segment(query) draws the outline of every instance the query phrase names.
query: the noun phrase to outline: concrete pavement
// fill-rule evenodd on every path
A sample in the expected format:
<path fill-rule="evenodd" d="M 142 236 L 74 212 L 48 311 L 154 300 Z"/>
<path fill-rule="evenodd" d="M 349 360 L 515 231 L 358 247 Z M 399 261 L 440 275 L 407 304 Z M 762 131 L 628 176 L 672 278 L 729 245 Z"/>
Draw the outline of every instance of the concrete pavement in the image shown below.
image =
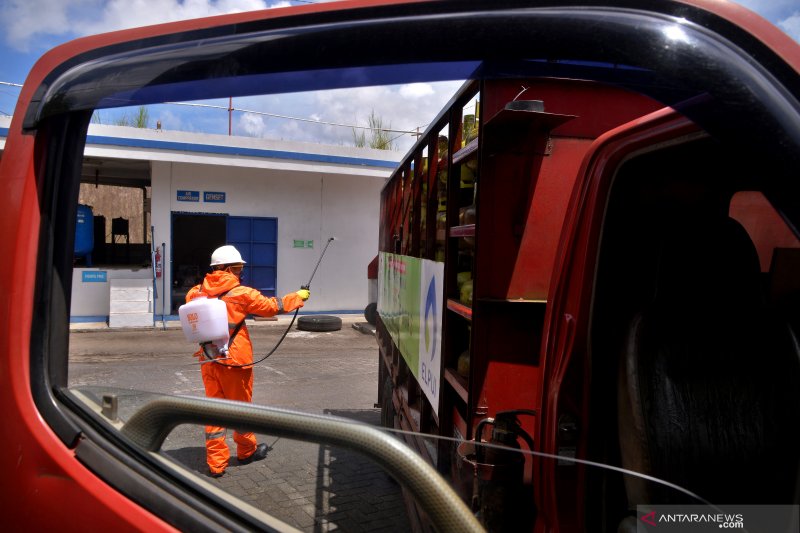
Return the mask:
<path fill-rule="evenodd" d="M 362 455 L 336 447 L 262 435 L 257 437 L 272 447 L 265 460 L 242 465 L 235 459 L 235 447 L 229 430 L 227 439 L 233 457 L 224 476 L 216 479 L 207 477 L 203 428 L 198 426 L 179 426 L 168 437 L 162 449 L 165 454 L 235 497 L 303 531 L 407 531 L 409 527 L 400 488 L 381 468 Z M 275 354 L 255 369 L 254 403 L 348 418 L 379 426 L 381 413 L 373 406 L 377 398 L 377 347 L 374 336 L 352 327 L 364 321 L 362 316 L 344 316 L 341 331 L 321 333 L 292 330 Z M 95 396 L 117 390 L 120 403 L 120 416 L 123 420 L 154 394 L 204 395 L 199 368 L 190 355 L 194 348 L 187 344 L 175 322 L 165 330 L 155 329 L 117 331 L 106 328 L 73 330 L 70 339 L 70 387 L 92 391 Z M 267 353 L 289 324 L 286 316 L 275 322 L 252 322 L 248 326 L 258 354 Z"/>

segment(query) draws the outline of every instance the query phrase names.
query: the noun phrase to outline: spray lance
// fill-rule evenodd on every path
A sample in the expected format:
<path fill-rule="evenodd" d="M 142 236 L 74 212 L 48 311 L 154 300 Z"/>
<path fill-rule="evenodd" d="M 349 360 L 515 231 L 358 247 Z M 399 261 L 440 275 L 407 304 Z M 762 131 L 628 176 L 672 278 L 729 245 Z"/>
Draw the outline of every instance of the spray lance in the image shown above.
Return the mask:
<path fill-rule="evenodd" d="M 275 345 L 267 354 L 252 363 L 244 364 L 229 364 L 221 362 L 231 358 L 227 357 L 218 357 L 218 353 L 226 356 L 228 343 L 227 307 L 224 301 L 217 298 L 210 299 L 198 298 L 178 308 L 184 333 L 189 342 L 198 342 L 206 359 L 199 364 L 205 364 L 211 362 L 224 366 L 237 368 L 253 366 L 265 360 L 273 354 L 281 344 L 292 327 L 299 313 L 299 308 L 295 310 L 292 320 Z M 307 283 L 301 286 L 301 289 L 309 290 L 313 278 L 329 246 L 336 239 L 330 236 Z M 202 307 L 203 316 L 195 312 L 190 306 L 194 303 Z M 237 327 L 231 337 L 235 336 L 243 325 L 243 320 Z M 216 346 L 224 346 L 221 350 Z M 198 327 L 201 322 L 203 327 Z"/>
<path fill-rule="evenodd" d="M 335 240 L 335 237 L 330 237 L 327 242 L 323 250 L 320 255 L 318 262 L 313 270 L 308 282 L 305 285 L 301 286 L 301 289 L 309 290 L 311 282 L 324 256 L 327 249 L 331 242 Z"/>

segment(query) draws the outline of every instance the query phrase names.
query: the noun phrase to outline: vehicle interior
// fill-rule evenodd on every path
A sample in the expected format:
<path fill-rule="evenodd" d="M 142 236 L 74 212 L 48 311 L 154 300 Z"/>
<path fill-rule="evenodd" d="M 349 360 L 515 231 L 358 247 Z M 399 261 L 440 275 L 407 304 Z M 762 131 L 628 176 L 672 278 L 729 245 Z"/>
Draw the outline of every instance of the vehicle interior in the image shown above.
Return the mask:
<path fill-rule="evenodd" d="M 407 6 L 378 5 L 340 10 L 293 11 L 292 15 L 187 29 L 178 33 L 144 32 L 80 52 L 55 65 L 38 85 L 25 115 L 24 129 L 34 137 L 41 215 L 32 334 L 30 340 L 31 388 L 42 417 L 96 474 L 178 528 L 203 530 L 213 523 L 232 529 L 282 529 L 262 512 L 227 497 L 158 451 L 170 432 L 179 425 L 233 422 L 244 428 L 356 448 L 386 468 L 414 494 L 437 494 L 417 499 L 441 530 L 476 528 L 471 512 L 387 433 L 318 416 L 260 407 L 234 409 L 198 399 L 163 396 L 133 408 L 125 424 L 113 423 L 102 415 L 102 393 L 69 385 L 69 318 L 74 224 L 85 139 L 93 110 L 120 106 L 428 81 L 504 78 L 571 77 L 624 86 L 673 107 L 697 125 L 698 135 L 631 156 L 604 180 L 611 182 L 598 241 L 592 300 L 585 358 L 571 358 L 572 384 L 583 381 L 577 368 L 590 368 L 589 416 L 586 458 L 663 479 L 712 502 L 797 503 L 800 396 L 797 237 L 800 220 L 800 116 L 800 77 L 761 42 L 721 18 L 684 4 L 665 3 L 660 12 L 647 12 L 649 2 L 626 1 L 623 7 L 588 1 L 574 7 L 551 1 L 524 8 L 512 3 L 446 1 Z M 587 530 L 615 530 L 637 504 L 657 501 L 684 502 L 687 494 L 620 473 L 591 468 L 587 478 L 586 498 Z M 757 202 L 770 224 L 737 216 L 737 206 Z M 783 225 L 781 243 L 769 238 L 776 219 Z M 673 426 L 676 412 L 689 413 L 684 427 Z M 738 40 L 730 47 L 719 33 Z"/>
<path fill-rule="evenodd" d="M 800 376 L 796 314 L 797 274 L 788 274 L 800 243 L 768 199 L 764 174 L 757 161 L 738 157 L 715 139 L 703 135 L 633 156 L 617 170 L 609 197 L 599 255 L 592 330 L 592 425 L 605 427 L 593 436 L 592 450 L 602 459 L 679 485 L 711 502 L 791 503 L 797 499 L 799 432 L 783 422 L 797 419 L 800 397 L 794 384 Z M 608 521 L 619 522 L 634 506 L 654 502 L 687 503 L 688 496 L 637 478 L 612 476 L 601 481 L 616 485 L 606 504 L 617 510 Z"/>

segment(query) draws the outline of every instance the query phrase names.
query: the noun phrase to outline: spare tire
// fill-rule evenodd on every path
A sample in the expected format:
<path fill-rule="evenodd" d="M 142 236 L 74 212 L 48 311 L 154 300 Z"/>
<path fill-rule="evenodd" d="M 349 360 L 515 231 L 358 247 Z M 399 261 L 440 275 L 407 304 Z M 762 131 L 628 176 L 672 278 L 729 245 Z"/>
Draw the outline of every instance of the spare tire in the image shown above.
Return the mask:
<path fill-rule="evenodd" d="M 377 302 L 372 302 L 367 305 L 364 311 L 365 318 L 370 325 L 376 325 L 377 317 Z"/>
<path fill-rule="evenodd" d="M 342 321 L 340 317 L 329 315 L 312 315 L 308 316 L 300 316 L 297 322 L 297 329 L 307 331 L 321 332 L 336 331 L 340 330 L 342 326 Z"/>

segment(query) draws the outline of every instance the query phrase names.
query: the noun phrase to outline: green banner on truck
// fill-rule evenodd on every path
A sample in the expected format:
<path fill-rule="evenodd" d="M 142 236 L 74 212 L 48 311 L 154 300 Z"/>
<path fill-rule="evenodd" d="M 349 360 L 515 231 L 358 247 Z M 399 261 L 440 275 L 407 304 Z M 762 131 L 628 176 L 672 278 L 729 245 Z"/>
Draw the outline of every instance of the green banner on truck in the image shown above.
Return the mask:
<path fill-rule="evenodd" d="M 385 326 L 433 408 L 438 415 L 439 391 L 441 380 L 441 351 L 443 299 L 444 263 L 382 252 L 379 256 L 378 289 L 378 311 Z"/>

